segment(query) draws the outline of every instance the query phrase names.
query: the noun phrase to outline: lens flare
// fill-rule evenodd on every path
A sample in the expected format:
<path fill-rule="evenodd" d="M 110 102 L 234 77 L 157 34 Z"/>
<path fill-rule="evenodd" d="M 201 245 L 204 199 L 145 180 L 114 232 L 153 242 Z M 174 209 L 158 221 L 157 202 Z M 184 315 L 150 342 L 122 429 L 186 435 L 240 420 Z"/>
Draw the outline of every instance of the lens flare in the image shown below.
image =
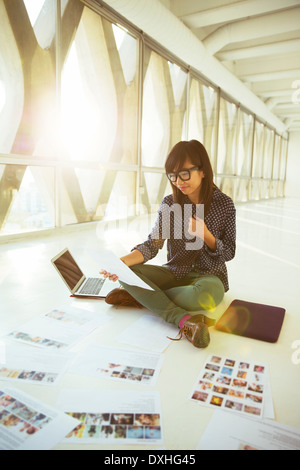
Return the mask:
<path fill-rule="evenodd" d="M 198 302 L 198 304 L 201 310 L 212 311 L 214 311 L 216 307 L 216 303 L 213 297 L 210 293 L 206 292 L 202 292 Z"/>
<path fill-rule="evenodd" d="M 232 333 L 236 334 L 241 335 L 246 331 L 249 324 L 251 316 L 250 311 L 246 307 L 242 306 L 238 306 L 234 307 L 230 307 L 226 315 L 219 320 L 218 325 L 218 329 L 228 333 Z"/>

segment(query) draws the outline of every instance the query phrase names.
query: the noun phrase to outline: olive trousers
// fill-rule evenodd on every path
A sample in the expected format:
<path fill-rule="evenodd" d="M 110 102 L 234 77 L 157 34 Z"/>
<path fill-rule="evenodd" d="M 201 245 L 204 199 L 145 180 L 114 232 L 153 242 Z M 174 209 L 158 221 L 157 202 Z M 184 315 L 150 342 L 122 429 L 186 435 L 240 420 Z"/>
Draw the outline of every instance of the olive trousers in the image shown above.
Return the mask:
<path fill-rule="evenodd" d="M 191 272 L 182 279 L 177 280 L 170 269 L 164 266 L 159 266 L 148 264 L 139 264 L 131 267 L 133 272 L 155 290 L 150 290 L 135 286 L 129 285 L 120 281 L 120 283 L 138 302 L 151 311 L 163 318 L 166 322 L 175 324 L 178 327 L 181 318 L 188 314 L 192 315 L 194 312 L 206 314 L 208 311 L 212 311 L 222 300 L 225 292 L 223 284 L 217 276 L 211 275 L 201 275 L 194 271 Z"/>

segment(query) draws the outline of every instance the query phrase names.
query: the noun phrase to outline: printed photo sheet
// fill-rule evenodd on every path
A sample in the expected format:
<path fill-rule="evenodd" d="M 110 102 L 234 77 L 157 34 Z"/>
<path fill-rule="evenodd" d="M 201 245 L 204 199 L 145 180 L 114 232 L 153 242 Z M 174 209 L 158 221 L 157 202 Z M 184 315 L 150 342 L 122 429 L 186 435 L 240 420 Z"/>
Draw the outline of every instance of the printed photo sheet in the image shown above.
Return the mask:
<path fill-rule="evenodd" d="M 84 375 L 109 379 L 126 383 L 137 383 L 143 385 L 154 386 L 156 382 L 161 369 L 163 358 L 162 354 L 141 352 L 136 350 L 116 348 L 96 345 L 90 345 L 82 352 L 70 366 L 68 372 L 75 374 Z"/>
<path fill-rule="evenodd" d="M 60 442 L 64 435 L 71 431 L 79 423 L 75 419 L 67 415 L 44 404 L 30 396 L 14 388 L 4 387 L 0 383 L 0 450 L 50 450 Z"/>
<path fill-rule="evenodd" d="M 269 379 L 268 366 L 259 362 L 253 362 L 214 355 L 212 355 L 207 358 L 203 367 L 193 388 L 190 398 L 200 404 L 214 408 L 237 412 L 243 415 L 259 418 L 264 417 L 264 406 Z"/>
<path fill-rule="evenodd" d="M 41 348 L 59 351 L 68 349 L 86 336 L 98 327 L 106 323 L 110 318 L 105 315 L 99 315 L 94 312 L 69 306 L 69 307 L 55 309 L 32 320 L 24 324 L 10 332 L 6 337 L 21 343 L 24 343 Z"/>
<path fill-rule="evenodd" d="M 172 324 L 167 323 L 161 318 L 151 315 L 144 315 L 137 320 L 118 336 L 117 341 L 126 344 L 155 352 L 162 352 L 170 345 L 171 341 L 168 337 L 175 338 L 179 331 L 177 327 Z"/>
<path fill-rule="evenodd" d="M 95 250 L 89 249 L 88 253 L 95 263 L 95 260 L 100 269 L 108 272 L 113 273 L 118 276 L 119 280 L 127 284 L 143 288 L 149 290 L 153 290 L 153 288 L 151 287 L 135 274 L 126 264 L 121 261 L 119 257 L 115 255 L 112 251 L 108 250 Z"/>
<path fill-rule="evenodd" d="M 240 415 L 230 414 L 218 409 L 213 415 L 197 447 L 198 450 L 300 450 L 300 430 L 271 420 L 254 420 Z"/>
<path fill-rule="evenodd" d="M 53 351 L 42 350 L 25 345 L 10 343 L 5 343 L 5 352 L 0 359 L 0 380 L 4 381 L 19 382 L 42 385 L 57 385 L 62 376 L 66 370 L 71 356 L 64 353 L 56 353 Z"/>
<path fill-rule="evenodd" d="M 80 423 L 73 430 L 66 435 L 64 442 L 80 444 L 112 444 L 121 445 L 132 444 L 161 445 L 163 441 L 160 396 L 159 392 L 144 392 L 109 390 L 73 390 L 63 389 L 57 403 L 57 408 L 80 421 Z"/>

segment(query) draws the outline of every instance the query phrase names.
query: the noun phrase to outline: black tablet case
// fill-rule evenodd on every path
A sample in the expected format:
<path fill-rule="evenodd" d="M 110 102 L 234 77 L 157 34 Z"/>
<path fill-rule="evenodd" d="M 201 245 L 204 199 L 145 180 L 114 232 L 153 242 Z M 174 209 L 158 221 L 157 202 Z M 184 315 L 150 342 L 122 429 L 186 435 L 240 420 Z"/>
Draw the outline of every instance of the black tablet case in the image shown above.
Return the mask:
<path fill-rule="evenodd" d="M 224 332 L 272 343 L 277 342 L 283 323 L 286 309 L 277 307 L 235 299 L 230 305 L 222 316 L 218 321 L 215 326 L 216 329 Z"/>

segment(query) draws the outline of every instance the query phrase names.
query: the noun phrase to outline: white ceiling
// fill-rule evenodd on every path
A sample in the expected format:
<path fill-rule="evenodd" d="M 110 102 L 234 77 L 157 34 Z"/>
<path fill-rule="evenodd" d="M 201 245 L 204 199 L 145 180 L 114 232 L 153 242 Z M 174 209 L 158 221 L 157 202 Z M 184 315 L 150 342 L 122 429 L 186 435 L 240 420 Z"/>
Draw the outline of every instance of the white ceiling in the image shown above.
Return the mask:
<path fill-rule="evenodd" d="M 227 69 L 247 86 L 254 94 L 258 96 L 279 119 L 284 122 L 287 131 L 300 131 L 300 0 L 159 0 L 200 39 L 209 53 L 222 63 Z"/>

